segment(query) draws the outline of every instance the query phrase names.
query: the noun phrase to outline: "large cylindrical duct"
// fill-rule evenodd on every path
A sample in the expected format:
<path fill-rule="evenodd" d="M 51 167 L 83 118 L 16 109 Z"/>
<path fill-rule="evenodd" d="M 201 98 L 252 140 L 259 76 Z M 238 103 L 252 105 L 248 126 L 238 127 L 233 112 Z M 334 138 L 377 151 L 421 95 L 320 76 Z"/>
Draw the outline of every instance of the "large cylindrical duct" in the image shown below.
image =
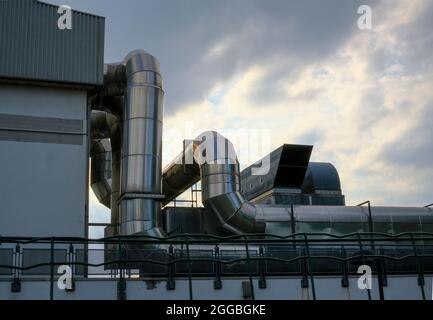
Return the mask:
<path fill-rule="evenodd" d="M 263 206 L 257 206 L 246 200 L 240 192 L 240 172 L 239 165 L 233 145 L 228 139 L 213 131 L 203 133 L 185 147 L 183 151 L 164 172 L 164 186 L 176 186 L 167 189 L 168 193 L 165 202 L 178 195 L 196 180 L 196 176 L 188 174 L 181 170 L 181 166 L 190 166 L 189 171 L 196 172 L 195 165 L 200 171 L 203 203 L 211 216 L 212 225 L 217 226 L 222 233 L 234 234 L 249 233 L 261 233 L 265 231 Z"/>
<path fill-rule="evenodd" d="M 142 51 L 134 51 L 125 58 L 123 65 L 125 71 L 126 87 L 124 93 L 124 110 L 122 120 L 121 165 L 120 233 L 125 235 L 140 233 L 155 236 L 162 236 L 161 226 L 160 201 L 162 197 L 161 184 L 162 140 L 163 94 L 159 63 L 154 57 Z"/>
<path fill-rule="evenodd" d="M 94 109 L 103 110 L 116 115 L 120 122 L 110 136 L 112 153 L 112 186 L 111 190 L 112 224 L 119 224 L 119 233 L 125 235 L 140 233 L 159 237 L 163 235 L 160 210 L 163 196 L 161 192 L 163 94 L 159 63 L 153 56 L 141 50 L 136 50 L 127 55 L 121 63 L 106 64 L 104 71 L 104 86 L 96 98 Z"/>

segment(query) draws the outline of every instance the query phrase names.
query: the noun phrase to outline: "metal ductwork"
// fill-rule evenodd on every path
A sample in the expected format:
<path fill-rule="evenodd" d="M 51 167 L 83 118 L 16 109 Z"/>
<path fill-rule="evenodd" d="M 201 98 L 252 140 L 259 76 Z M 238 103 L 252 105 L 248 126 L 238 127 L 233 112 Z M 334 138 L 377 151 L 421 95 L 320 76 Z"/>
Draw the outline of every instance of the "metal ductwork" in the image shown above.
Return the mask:
<path fill-rule="evenodd" d="M 190 142 L 184 141 L 183 151 L 169 164 L 164 168 L 162 178 L 162 189 L 165 197 L 162 201 L 162 205 L 164 206 L 180 195 L 190 187 L 200 180 L 200 167 L 195 161 L 193 155 L 194 150 L 197 146 L 197 142 L 191 141 Z M 185 155 L 189 155 L 187 160 Z"/>
<path fill-rule="evenodd" d="M 163 196 L 161 192 L 162 134 L 163 100 L 163 94 L 159 63 L 153 56 L 141 50 L 136 50 L 127 55 L 122 63 L 109 64 L 105 65 L 104 86 L 93 109 L 102 109 L 114 114 L 120 121 L 121 138 L 117 136 L 114 149 L 112 144 L 112 195 L 111 199 L 112 209 L 112 221 L 119 221 L 119 233 L 125 235 L 137 233 L 161 237 L 164 233 L 161 228 L 161 200 Z M 115 102 L 117 97 L 124 100 L 120 105 Z M 115 190 L 115 186 L 120 185 L 120 191 Z M 119 216 L 115 211 L 120 208 Z M 120 169 L 120 176 L 116 172 Z"/>
<path fill-rule="evenodd" d="M 93 140 L 91 144 L 91 187 L 95 194 L 99 202 L 108 208 L 111 208 L 111 147 L 108 139 L 103 139 L 99 140 Z"/>
<path fill-rule="evenodd" d="M 162 138 L 163 95 L 159 64 L 154 57 L 141 51 L 134 51 L 126 57 L 124 61 L 126 82 L 124 110 L 122 122 L 121 173 L 121 188 L 120 209 L 121 215 L 120 234 L 133 234 L 140 233 L 160 237 L 164 235 L 161 229 L 161 205 L 159 199 L 162 199 L 161 188 Z"/>
<path fill-rule="evenodd" d="M 102 111 L 93 110 L 91 114 L 91 131 L 92 135 L 91 154 L 91 187 L 99 201 L 108 208 L 111 208 L 111 224 L 116 233 L 119 222 L 119 212 L 118 203 L 120 184 L 120 128 L 119 117 L 111 113 Z M 117 105 L 121 103 L 122 99 L 117 99 L 115 104 L 113 101 L 112 105 Z"/>
<path fill-rule="evenodd" d="M 105 65 L 104 86 L 92 103 L 93 110 L 92 117 L 92 186 L 99 200 L 107 207 L 111 207 L 113 234 L 139 234 L 163 237 L 165 234 L 162 228 L 161 205 L 165 205 L 201 179 L 202 187 L 202 200 L 206 210 L 206 225 L 205 232 L 223 234 L 264 233 L 276 223 L 286 222 L 293 218 L 301 221 L 310 219 L 326 219 L 337 212 L 344 214 L 352 212 L 356 215 L 363 213 L 364 208 L 309 206 L 286 206 L 255 204 L 247 200 L 241 192 L 239 163 L 232 143 L 217 132 L 209 131 L 199 135 L 196 139 L 184 142 L 183 150 L 161 174 L 163 93 L 159 65 L 156 59 L 143 51 L 133 51 L 121 63 Z M 304 177 L 312 146 L 283 145 L 279 168 L 290 170 L 279 175 L 285 177 L 298 170 L 299 174 L 295 174 L 296 183 L 290 185 L 301 187 L 301 178 L 305 181 Z M 330 187 L 322 183 L 323 174 L 317 174 L 310 162 L 309 167 L 314 189 L 329 191 Z M 392 209 L 386 208 L 382 210 L 385 216 Z M 291 160 L 284 159 L 283 154 L 290 155 Z M 430 214 L 429 209 L 417 210 Z M 338 177 L 335 171 L 333 175 L 336 182 Z M 339 189 L 339 183 L 334 183 L 334 187 Z M 329 173 L 325 182 L 330 183 Z M 111 184 L 109 165 L 111 161 Z M 327 173 L 332 171 L 328 165 Z M 293 154 L 300 156 L 292 159 Z M 306 183 L 301 188 L 306 189 Z"/>
<path fill-rule="evenodd" d="M 240 172 L 239 165 L 233 145 L 228 139 L 213 131 L 203 133 L 185 146 L 183 152 L 168 166 L 163 175 L 163 187 L 168 187 L 167 192 L 168 196 L 167 200 L 176 196 L 197 180 L 197 176 L 190 172 L 197 172 L 194 166 L 200 170 L 200 177 L 202 185 L 202 200 L 212 219 L 212 224 L 218 225 L 219 229 L 224 233 L 232 234 L 249 233 L 262 233 L 265 229 L 263 218 L 266 206 L 257 206 L 246 200 L 240 191 Z M 189 169 L 182 170 L 182 165 Z M 172 192 L 176 189 L 177 193 Z"/>

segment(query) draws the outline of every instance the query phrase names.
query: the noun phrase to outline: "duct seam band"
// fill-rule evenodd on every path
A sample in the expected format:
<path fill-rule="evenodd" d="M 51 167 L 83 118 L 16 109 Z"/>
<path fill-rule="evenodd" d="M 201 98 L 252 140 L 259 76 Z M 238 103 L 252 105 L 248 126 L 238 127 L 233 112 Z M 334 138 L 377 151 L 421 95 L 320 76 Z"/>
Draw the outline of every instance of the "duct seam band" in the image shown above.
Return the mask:
<path fill-rule="evenodd" d="M 139 198 L 144 199 L 164 199 L 166 195 L 162 194 L 146 193 L 124 193 L 124 194 L 120 196 L 119 201 L 126 199 L 135 199 Z"/>

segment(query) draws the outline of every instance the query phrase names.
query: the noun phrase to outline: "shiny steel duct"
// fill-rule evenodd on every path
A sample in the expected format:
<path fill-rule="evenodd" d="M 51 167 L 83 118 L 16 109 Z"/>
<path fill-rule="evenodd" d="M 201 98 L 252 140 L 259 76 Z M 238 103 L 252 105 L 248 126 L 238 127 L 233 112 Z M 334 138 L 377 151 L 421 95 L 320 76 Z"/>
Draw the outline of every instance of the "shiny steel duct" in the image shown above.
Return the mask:
<path fill-rule="evenodd" d="M 231 234 L 250 233 L 262 233 L 266 229 L 263 219 L 267 206 L 257 206 L 246 200 L 240 192 L 240 174 L 239 165 L 233 145 L 228 139 L 213 131 L 209 131 L 200 135 L 186 146 L 181 154 L 168 166 L 163 175 L 163 185 L 167 188 L 167 199 L 177 196 L 179 192 L 185 189 L 197 179 L 196 175 L 191 175 L 187 172 L 198 172 L 193 166 L 199 167 L 202 186 L 202 200 L 212 219 L 211 225 L 217 225 L 222 232 Z M 181 170 L 182 165 L 190 169 Z"/>
<path fill-rule="evenodd" d="M 164 236 L 161 228 L 161 205 L 158 199 L 162 199 L 161 188 L 162 138 L 163 96 L 162 83 L 158 61 L 152 56 L 140 51 L 136 51 L 127 56 L 124 61 L 125 71 L 125 76 L 127 84 L 124 95 L 125 100 L 122 127 L 121 168 L 121 196 L 120 209 L 121 215 L 120 234 L 126 234 L 141 233 L 154 236 Z"/>
<path fill-rule="evenodd" d="M 112 159 L 113 164 L 112 203 L 119 203 L 120 212 L 119 219 L 119 233 L 125 235 L 139 233 L 162 237 L 163 233 L 161 226 L 160 202 L 163 197 L 161 189 L 162 128 L 163 104 L 163 94 L 159 63 L 153 56 L 141 50 L 136 50 L 127 55 L 121 63 L 105 65 L 104 86 L 100 94 L 97 108 L 103 108 L 118 116 L 121 121 L 121 139 L 119 139 L 121 154 L 115 154 L 116 149 L 112 147 L 113 152 Z M 120 194 L 114 199 L 114 180 L 118 179 L 114 170 L 114 166 L 120 166 Z M 113 97 L 123 97 L 123 102 L 120 107 L 113 103 Z"/>
<path fill-rule="evenodd" d="M 111 209 L 111 224 L 116 232 L 119 222 L 119 212 L 118 203 L 120 184 L 120 125 L 118 117 L 108 112 L 93 110 L 91 114 L 91 134 L 92 138 L 91 151 L 91 187 L 99 201 L 104 205 Z M 121 100 L 117 100 L 117 103 L 112 103 L 112 105 L 120 104 Z"/>
<path fill-rule="evenodd" d="M 204 222 L 198 223 L 198 233 L 225 234 L 258 233 L 265 233 L 286 236 L 294 232 L 324 232 L 334 234 L 345 234 L 353 232 L 367 232 L 371 231 L 389 233 L 393 234 L 406 231 L 417 231 L 421 222 L 426 223 L 433 221 L 433 210 L 429 208 L 391 207 L 371 207 L 373 214 L 370 227 L 368 207 L 358 206 L 276 205 L 254 204 L 246 200 L 240 191 L 239 174 L 239 166 L 233 146 L 227 139 L 215 132 L 210 131 L 199 135 L 195 140 L 185 141 L 183 150 L 165 169 L 163 173 L 163 191 L 166 196 L 164 203 L 168 202 L 179 195 L 194 183 L 201 179 L 202 199 L 206 210 L 203 217 L 191 209 L 189 219 L 194 216 L 198 220 L 204 217 Z M 403 222 L 405 229 L 392 229 L 393 222 Z"/>
<path fill-rule="evenodd" d="M 91 176 L 90 180 L 91 187 L 97 197 L 98 201 L 108 208 L 111 208 L 111 147 L 108 139 L 104 139 L 100 140 L 93 140 L 91 144 Z"/>
<path fill-rule="evenodd" d="M 170 202 L 200 180 L 200 168 L 192 156 L 194 147 L 197 147 L 197 142 L 191 141 L 191 143 L 187 143 L 184 141 L 183 151 L 169 164 L 164 168 L 162 178 L 162 189 L 165 197 L 162 201 L 163 206 Z M 185 155 L 190 155 L 188 160 Z"/>
<path fill-rule="evenodd" d="M 134 51 L 127 56 L 122 63 L 105 65 L 104 86 L 93 102 L 93 108 L 104 111 L 92 111 L 92 186 L 99 200 L 107 206 L 111 206 L 114 234 L 141 234 L 162 237 L 161 204 L 165 205 L 201 179 L 202 185 L 202 200 L 206 210 L 206 227 L 205 232 L 222 234 L 262 233 L 277 230 L 289 234 L 288 223 L 292 218 L 299 222 L 330 220 L 335 227 L 335 221 L 358 220 L 364 223 L 366 209 L 361 207 L 301 206 L 282 206 L 254 204 L 246 200 L 241 191 L 239 165 L 234 148 L 230 141 L 213 131 L 204 132 L 194 140 L 184 142 L 183 150 L 165 170 L 161 177 L 162 133 L 162 116 L 163 94 L 159 65 L 156 59 L 143 51 Z M 431 209 L 420 209 L 404 208 L 403 216 L 410 214 L 431 215 Z M 395 213 L 396 208 L 375 208 L 375 214 L 385 217 Z M 111 191 L 109 181 L 110 177 L 108 167 L 111 147 Z M 106 139 L 110 140 L 109 147 Z"/>

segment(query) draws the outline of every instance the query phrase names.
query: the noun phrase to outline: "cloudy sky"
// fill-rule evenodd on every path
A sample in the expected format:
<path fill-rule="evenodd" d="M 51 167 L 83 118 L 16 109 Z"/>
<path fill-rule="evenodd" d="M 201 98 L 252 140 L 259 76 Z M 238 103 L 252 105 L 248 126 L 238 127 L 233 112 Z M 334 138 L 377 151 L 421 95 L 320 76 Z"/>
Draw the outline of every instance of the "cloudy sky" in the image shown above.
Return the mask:
<path fill-rule="evenodd" d="M 433 1 L 406 0 L 368 1 L 328 0 L 324 1 L 258 0 L 129 0 L 123 1 L 101 0 L 50 0 L 51 4 L 69 4 L 71 8 L 106 16 L 105 58 L 107 62 L 120 61 L 131 49 L 142 48 L 156 56 L 161 62 L 165 92 L 164 137 L 164 163 L 168 162 L 181 148 L 181 141 L 207 129 L 214 129 L 235 140 L 240 131 L 259 136 L 257 145 L 261 145 L 260 138 L 270 132 L 272 149 L 286 143 L 314 145 L 312 160 L 332 162 L 338 169 L 348 204 L 354 204 L 369 199 L 376 205 L 423 205 L 433 202 Z M 359 30 L 357 9 L 362 3 L 372 7 L 372 30 Z M 251 159 L 240 156 L 240 163 L 247 164 L 270 151 L 258 147 L 258 156 Z M 249 139 L 250 146 L 256 144 Z"/>

